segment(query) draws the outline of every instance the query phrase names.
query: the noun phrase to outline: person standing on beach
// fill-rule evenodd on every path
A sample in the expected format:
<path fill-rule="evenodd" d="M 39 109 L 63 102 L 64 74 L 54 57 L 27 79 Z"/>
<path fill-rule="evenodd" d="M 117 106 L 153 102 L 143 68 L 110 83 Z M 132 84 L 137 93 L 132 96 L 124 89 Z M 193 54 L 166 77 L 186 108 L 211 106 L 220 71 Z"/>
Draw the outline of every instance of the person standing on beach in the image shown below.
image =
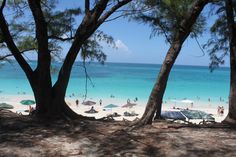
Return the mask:
<path fill-rule="evenodd" d="M 127 103 L 130 103 L 130 99 L 127 99 Z"/>
<path fill-rule="evenodd" d="M 79 104 L 79 100 L 77 99 L 76 99 L 76 104 L 77 108 Z"/>
<path fill-rule="evenodd" d="M 99 103 L 101 107 L 102 104 L 102 100 L 100 98 Z"/>
<path fill-rule="evenodd" d="M 220 111 L 220 115 L 223 116 L 224 114 L 224 107 L 222 106 Z"/>
<path fill-rule="evenodd" d="M 190 105 L 191 108 L 193 108 L 193 102 L 191 102 Z"/>

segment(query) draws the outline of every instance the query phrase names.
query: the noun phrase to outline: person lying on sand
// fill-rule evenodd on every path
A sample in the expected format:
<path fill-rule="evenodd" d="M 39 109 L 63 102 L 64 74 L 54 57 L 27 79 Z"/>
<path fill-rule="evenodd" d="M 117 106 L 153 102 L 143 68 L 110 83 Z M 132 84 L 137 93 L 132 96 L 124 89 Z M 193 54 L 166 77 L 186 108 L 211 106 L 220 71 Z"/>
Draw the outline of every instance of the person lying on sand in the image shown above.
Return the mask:
<path fill-rule="evenodd" d="M 87 113 L 92 113 L 90 114 L 94 113 L 98 113 L 99 112 L 95 110 L 93 106 L 92 106 L 90 110 L 84 112 Z"/>

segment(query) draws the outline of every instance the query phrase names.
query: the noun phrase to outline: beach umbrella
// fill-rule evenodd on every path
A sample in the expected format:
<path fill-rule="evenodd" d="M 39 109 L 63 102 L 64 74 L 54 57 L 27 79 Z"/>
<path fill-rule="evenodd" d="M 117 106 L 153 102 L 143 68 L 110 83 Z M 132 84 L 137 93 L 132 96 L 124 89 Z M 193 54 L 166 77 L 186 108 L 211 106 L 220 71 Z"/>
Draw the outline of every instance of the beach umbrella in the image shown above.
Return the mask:
<path fill-rule="evenodd" d="M 107 105 L 103 108 L 111 109 L 111 113 L 112 112 L 112 108 L 120 107 L 119 106 L 114 104 L 110 104 L 108 105 Z"/>
<path fill-rule="evenodd" d="M 137 105 L 138 104 L 132 103 L 128 103 L 122 106 L 124 108 L 131 108 Z"/>
<path fill-rule="evenodd" d="M 84 105 L 91 106 L 96 104 L 96 102 L 92 101 L 85 101 L 81 103 Z"/>
<path fill-rule="evenodd" d="M 118 105 L 110 104 L 108 105 L 107 105 L 103 108 L 110 108 L 110 109 L 114 108 L 119 107 Z"/>
<path fill-rule="evenodd" d="M 23 100 L 19 102 L 23 105 L 34 105 L 35 103 L 35 101 L 33 100 Z"/>
<path fill-rule="evenodd" d="M 0 109 L 12 109 L 15 108 L 11 105 L 6 103 L 0 103 Z"/>
<path fill-rule="evenodd" d="M 114 104 L 110 104 L 108 105 L 107 105 L 103 108 L 110 109 L 111 109 L 111 113 L 112 112 L 112 108 L 120 107 L 119 106 Z"/>

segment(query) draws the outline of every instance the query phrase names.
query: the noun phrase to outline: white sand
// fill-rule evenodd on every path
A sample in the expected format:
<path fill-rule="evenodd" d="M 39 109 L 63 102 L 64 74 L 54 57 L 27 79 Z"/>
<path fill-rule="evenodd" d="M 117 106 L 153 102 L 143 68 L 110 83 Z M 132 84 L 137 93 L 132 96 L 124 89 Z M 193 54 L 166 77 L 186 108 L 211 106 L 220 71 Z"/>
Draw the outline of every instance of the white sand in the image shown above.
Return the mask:
<path fill-rule="evenodd" d="M 121 120 L 125 119 L 129 120 L 133 120 L 138 117 L 139 118 L 141 117 L 144 112 L 146 104 L 146 102 L 144 101 L 136 101 L 137 105 L 135 107 L 131 108 L 124 108 L 120 107 L 127 103 L 126 100 L 119 100 L 115 98 L 107 98 L 102 100 L 102 104 L 100 107 L 99 103 L 99 100 L 94 99 L 90 99 L 91 101 L 95 101 L 97 105 L 94 105 L 94 109 L 98 111 L 98 113 L 93 114 L 91 114 L 83 113 L 91 108 L 91 106 L 85 106 L 80 103 L 84 101 L 81 99 L 79 99 L 79 103 L 78 108 L 75 103 L 76 98 L 74 97 L 72 98 L 66 98 L 67 103 L 73 110 L 79 114 L 91 117 L 100 118 L 104 117 L 115 112 L 116 112 L 122 116 L 114 118 L 116 119 L 114 120 Z M 168 101 L 164 103 L 163 104 L 163 110 L 165 111 L 170 110 L 174 107 L 194 109 L 201 110 L 206 112 L 212 114 L 217 122 L 221 122 L 224 119 L 228 112 L 228 108 L 226 103 L 224 102 L 203 102 L 199 101 L 194 103 L 192 108 L 190 104 L 179 103 L 175 104 L 174 102 Z M 25 115 L 29 114 L 23 110 L 29 110 L 29 106 L 23 105 L 20 104 L 20 101 L 24 99 L 33 99 L 35 98 L 31 95 L 0 95 L 0 103 L 4 102 L 10 104 L 14 106 L 13 112 L 20 112 Z M 217 106 L 224 106 L 225 110 L 224 115 L 222 116 L 217 115 Z M 138 114 L 138 116 L 130 117 L 123 116 L 124 112 L 126 111 L 130 112 L 134 112 Z M 120 106 L 118 107 L 104 110 L 104 106 L 105 106 L 111 103 Z M 131 103 L 135 103 L 132 100 Z M 35 105 L 31 106 L 35 108 Z"/>

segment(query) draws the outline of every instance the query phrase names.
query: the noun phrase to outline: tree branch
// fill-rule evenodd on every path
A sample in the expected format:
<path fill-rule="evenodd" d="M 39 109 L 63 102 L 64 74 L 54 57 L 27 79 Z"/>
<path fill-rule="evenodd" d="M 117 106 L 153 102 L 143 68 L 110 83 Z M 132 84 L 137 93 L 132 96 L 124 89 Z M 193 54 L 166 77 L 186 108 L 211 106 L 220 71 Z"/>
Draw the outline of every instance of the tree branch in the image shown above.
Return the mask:
<path fill-rule="evenodd" d="M 0 12 L 0 27 L 3 37 L 4 40 L 7 46 L 10 51 L 21 67 L 25 73 L 26 75 L 29 79 L 33 77 L 32 76 L 33 71 L 30 66 L 26 61 L 21 54 L 21 53 L 14 42 L 9 30 L 7 23 L 2 12 Z M 4 8 L 2 4 L 1 8 Z M 3 11 L 2 9 L 1 11 Z"/>
<path fill-rule="evenodd" d="M 115 11 L 124 5 L 130 2 L 132 0 L 124 0 L 121 2 L 119 2 L 107 12 L 102 16 L 102 14 L 106 8 L 109 0 L 99 0 L 96 5 L 91 11 L 91 15 L 85 15 L 82 22 L 77 29 L 76 32 L 74 41 L 67 54 L 64 61 L 59 73 L 58 79 L 54 85 L 53 89 L 56 90 L 60 89 L 62 92 L 64 91 L 61 96 L 64 96 L 68 84 L 71 71 L 73 65 L 81 47 L 84 43 L 84 41 L 88 39 L 103 22 Z M 102 17 L 102 18 L 99 17 L 103 16 Z"/>
<path fill-rule="evenodd" d="M 38 46 L 38 67 L 42 70 L 44 70 L 40 68 L 49 69 L 50 69 L 50 65 L 51 59 L 50 53 L 48 47 L 48 37 L 47 24 L 46 22 L 42 11 L 41 8 L 40 0 L 36 1 L 37 0 L 28 0 L 29 6 L 33 15 L 36 27 L 36 35 Z"/>
<path fill-rule="evenodd" d="M 12 53 L 11 54 L 7 54 L 2 56 L 0 56 L 0 60 L 3 60 L 9 57 L 14 56 Z M 30 49 L 26 49 L 19 52 L 22 54 L 24 54 L 26 52 L 31 51 L 36 49 L 34 48 L 28 48 Z"/>
<path fill-rule="evenodd" d="M 197 43 L 197 44 L 200 49 L 202 53 L 202 55 L 198 56 L 195 57 L 201 57 L 205 56 L 205 54 L 204 50 L 198 40 L 195 34 L 194 37 L 194 38 Z"/>
<path fill-rule="evenodd" d="M 13 56 L 13 54 L 6 54 L 8 55 L 0 56 L 0 60 L 3 60 L 11 56 Z"/>
<path fill-rule="evenodd" d="M 52 86 L 52 82 L 50 70 L 51 62 L 51 57 L 49 49 L 48 36 L 48 30 L 46 21 L 41 8 L 41 0 L 28 0 L 28 3 L 34 19 L 36 28 L 36 35 L 38 50 L 38 63 L 35 71 L 36 75 L 36 82 L 37 86 L 40 86 L 41 88 L 34 87 L 40 97 L 46 97 L 52 94 L 52 89 L 51 91 Z M 40 100 L 36 103 L 46 105 L 44 100 Z"/>
<path fill-rule="evenodd" d="M 117 19 L 122 17 L 127 16 L 127 14 L 125 15 L 120 15 L 110 19 L 104 21 L 104 22 L 108 22 L 113 21 Z"/>
<path fill-rule="evenodd" d="M 6 0 L 3 0 L 2 3 L 1 7 L 0 8 L 0 12 L 2 13 L 4 8 L 6 4 Z"/>
<path fill-rule="evenodd" d="M 87 98 L 88 88 L 88 80 L 89 80 L 93 88 L 94 86 L 94 85 L 91 78 L 90 77 L 87 71 L 85 60 L 83 60 L 83 62 L 81 66 L 84 70 L 85 74 L 85 89 L 84 100 L 83 100 L 84 102 Z"/>
<path fill-rule="evenodd" d="M 85 0 L 85 12 L 87 15 L 90 11 L 90 0 Z"/>
<path fill-rule="evenodd" d="M 127 4 L 133 0 L 124 0 L 122 1 L 118 1 L 118 3 L 114 6 L 101 17 L 98 21 L 98 25 L 100 25 L 113 13 L 118 9 L 123 6 Z"/>
<path fill-rule="evenodd" d="M 109 22 L 117 19 L 122 17 L 131 15 L 136 14 L 140 12 L 146 12 L 152 10 L 149 8 L 145 9 L 135 10 L 127 10 L 121 9 L 123 10 L 118 10 L 114 11 L 114 13 L 123 12 L 127 12 L 124 14 L 122 14 L 110 19 L 105 20 L 104 22 Z"/>
<path fill-rule="evenodd" d="M 97 2 L 96 6 L 94 8 L 91 12 L 92 12 L 92 17 L 96 22 L 97 20 L 101 15 L 107 6 L 107 5 L 109 1 L 110 0 L 99 0 L 101 1 Z"/>

